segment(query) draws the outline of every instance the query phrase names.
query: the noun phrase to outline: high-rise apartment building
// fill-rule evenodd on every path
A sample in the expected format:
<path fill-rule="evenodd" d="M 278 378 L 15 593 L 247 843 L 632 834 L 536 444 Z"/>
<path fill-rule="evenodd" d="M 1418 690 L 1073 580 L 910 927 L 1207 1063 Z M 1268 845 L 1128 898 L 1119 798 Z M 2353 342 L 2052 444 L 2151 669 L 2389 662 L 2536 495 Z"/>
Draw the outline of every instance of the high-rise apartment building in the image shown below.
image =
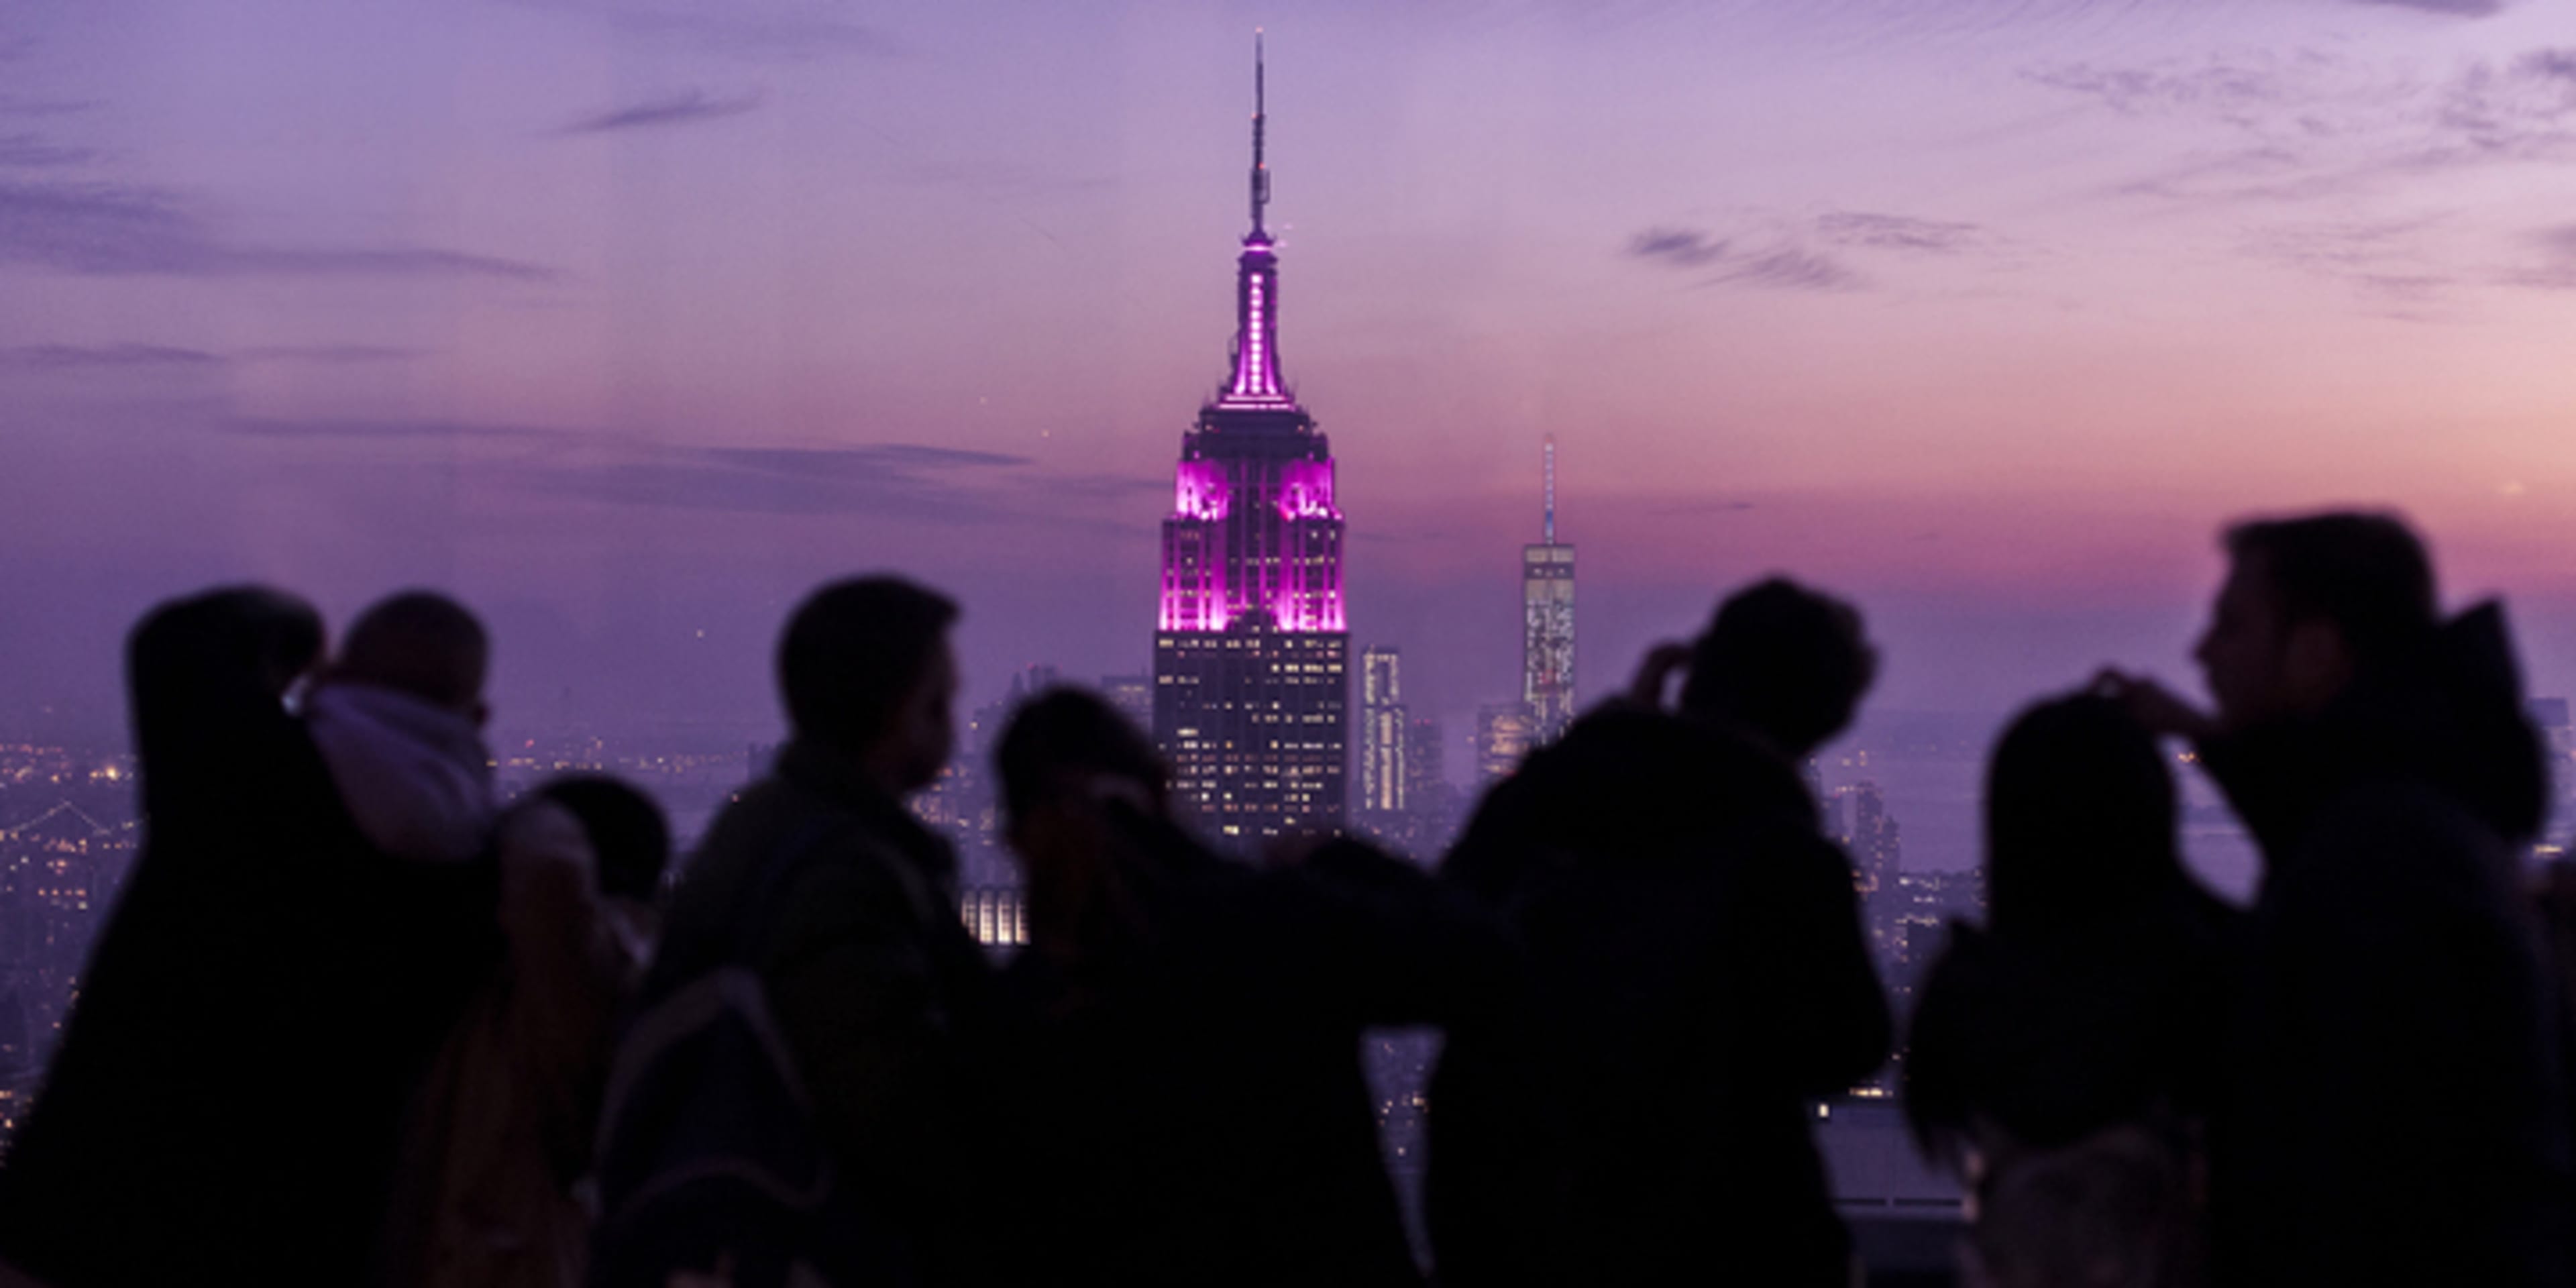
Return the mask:
<path fill-rule="evenodd" d="M 1407 769 L 1409 728 L 1401 684 L 1401 657 L 1398 649 L 1387 646 L 1373 646 L 1363 651 L 1361 668 L 1359 794 L 1353 811 L 1380 823 L 1407 812 L 1411 785 Z"/>
<path fill-rule="evenodd" d="M 1264 218 L 1271 188 L 1266 168 L 1263 70 L 1257 49 L 1249 230 L 1238 257 L 1236 331 L 1229 377 L 1184 437 L 1172 515 L 1163 522 L 1159 618 L 1154 653 L 1154 732 L 1180 802 L 1218 837 L 1253 843 L 1262 837 L 1336 830 L 1345 823 L 1349 711 L 1348 641 L 1343 598 L 1343 519 L 1334 502 L 1335 471 L 1328 442 L 1280 374 L 1278 256 Z"/>
<path fill-rule="evenodd" d="M 1575 546 L 1556 540 L 1555 440 L 1551 434 L 1544 444 L 1544 477 L 1543 540 L 1523 548 L 1522 585 L 1524 615 L 1522 700 L 1531 715 L 1535 742 L 1552 742 L 1571 724 L 1575 713 Z"/>

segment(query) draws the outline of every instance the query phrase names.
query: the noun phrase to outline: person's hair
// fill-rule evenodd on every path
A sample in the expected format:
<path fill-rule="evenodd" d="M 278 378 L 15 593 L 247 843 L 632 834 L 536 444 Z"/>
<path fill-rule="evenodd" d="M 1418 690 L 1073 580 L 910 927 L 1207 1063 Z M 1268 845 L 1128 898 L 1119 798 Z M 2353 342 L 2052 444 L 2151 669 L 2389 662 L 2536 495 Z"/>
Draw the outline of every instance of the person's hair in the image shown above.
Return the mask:
<path fill-rule="evenodd" d="M 391 595 L 364 611 L 348 629 L 332 671 L 338 678 L 395 690 L 447 708 L 468 708 L 480 701 L 489 663 L 490 641 L 480 621 L 457 601 L 437 592 L 414 590 Z"/>
<path fill-rule="evenodd" d="M 2224 548 L 2239 564 L 2256 559 L 2287 622 L 2323 619 L 2338 628 L 2358 665 L 2370 669 L 2411 650 L 2432 635 L 2439 621 L 2435 577 L 2425 545 L 2400 517 L 2386 513 L 2330 512 L 2306 516 L 2241 522 L 2225 531 Z"/>
<path fill-rule="evenodd" d="M 592 846 L 600 891 L 606 894 L 650 902 L 655 901 L 672 854 L 672 839 L 664 813 L 654 801 L 638 789 L 618 779 L 597 775 L 573 775 L 552 779 L 537 789 L 536 795 L 565 809 L 577 819 Z"/>
<path fill-rule="evenodd" d="M 1844 727 L 1875 676 L 1875 657 L 1865 638 L 1861 617 L 1850 604 L 1774 576 L 1723 600 L 1706 631 L 1693 642 L 1689 672 L 1680 699 L 1682 710 L 1699 717 L 1735 721 L 1765 736 L 1793 755 L 1807 755 Z"/>
<path fill-rule="evenodd" d="M 2001 935 L 2040 934 L 2118 914 L 2184 879 L 2177 845 L 2176 794 L 2172 775 L 2155 737 L 2111 699 L 2082 695 L 2040 702 L 2018 716 L 1998 741 L 1989 764 L 1986 787 L 1986 876 L 1993 928 Z"/>
<path fill-rule="evenodd" d="M 1053 687 L 1024 703 L 1010 720 L 994 752 L 995 769 L 1000 781 L 1006 821 L 1014 825 L 1038 807 L 1066 773 L 1115 775 L 1142 785 L 1157 804 L 1166 792 L 1165 768 L 1147 737 L 1113 706 L 1094 693 L 1071 687 Z"/>
<path fill-rule="evenodd" d="M 922 682 L 947 630 L 959 617 L 958 605 L 943 595 L 895 576 L 872 576 L 834 582 L 816 591 L 800 605 L 784 630 L 776 655 L 777 680 L 794 734 L 847 749 L 861 749 L 882 735 L 907 696 Z"/>

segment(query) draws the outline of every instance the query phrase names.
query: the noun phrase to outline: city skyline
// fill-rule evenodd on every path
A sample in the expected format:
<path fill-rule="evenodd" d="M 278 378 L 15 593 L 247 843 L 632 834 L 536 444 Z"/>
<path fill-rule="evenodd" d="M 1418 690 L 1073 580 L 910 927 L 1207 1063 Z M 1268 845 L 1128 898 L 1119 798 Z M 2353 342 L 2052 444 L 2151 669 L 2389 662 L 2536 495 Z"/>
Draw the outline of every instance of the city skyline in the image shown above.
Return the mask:
<path fill-rule="evenodd" d="M 2563 168 L 2576 118 L 2565 35 L 2544 4 L 2112 3 L 1630 7 L 1456 4 L 1401 15 L 1330 5 L 1277 17 L 1236 6 L 949 10 L 635 4 L 137 6 L 122 16 L 42 2 L 0 17 L 0 276 L 0 580 L 27 609 L 0 627 L 0 716 L 43 738 L 118 739 L 117 641 L 152 599 L 211 582 L 261 577 L 312 593 L 337 619 L 397 584 L 452 586 L 495 621 L 501 728 L 775 722 L 765 651 L 794 598 L 830 574 L 889 566 L 957 591 L 969 691 L 984 698 L 1032 661 L 1083 674 L 1136 673 L 1177 390 L 1199 386 L 1212 308 L 1199 270 L 1240 190 L 1239 42 L 1267 18 L 1306 167 L 1280 229 L 1299 266 L 1299 366 L 1345 425 L 1353 624 L 1416 659 L 1408 701 L 1459 732 L 1519 675 L 1508 550 L 1526 542 L 1526 460 L 1551 429 L 1580 436 L 1561 483 L 1586 549 L 1582 695 L 1606 692 L 1649 643 L 1696 628 L 1722 588 L 1780 568 L 1848 593 L 1869 612 L 1888 664 L 1874 708 L 1995 713 L 2116 659 L 2195 681 L 2184 655 L 2216 575 L 2215 526 L 2237 513 L 2352 500 L 2405 505 L 2435 541 L 2452 600 L 2512 591 L 2536 692 L 2576 689 L 2576 578 L 2556 554 L 2575 533 Z"/>

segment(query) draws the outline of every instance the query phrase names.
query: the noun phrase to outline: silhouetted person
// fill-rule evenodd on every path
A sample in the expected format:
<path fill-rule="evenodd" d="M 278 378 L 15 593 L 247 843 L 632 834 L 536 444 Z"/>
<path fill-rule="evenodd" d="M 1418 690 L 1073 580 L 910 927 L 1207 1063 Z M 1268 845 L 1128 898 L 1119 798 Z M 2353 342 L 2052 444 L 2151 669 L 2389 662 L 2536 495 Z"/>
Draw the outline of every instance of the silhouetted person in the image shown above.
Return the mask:
<path fill-rule="evenodd" d="M 0 1174 L 0 1255 L 56 1287 L 203 1282 L 346 1285 L 364 1277 L 407 1100 L 491 952 L 489 865 L 400 859 L 373 842 L 340 794 L 327 756 L 281 698 L 321 655 L 322 623 L 307 605 L 271 591 L 237 588 L 161 605 L 135 630 L 127 661 L 147 833 L 131 882 L 96 949 L 46 1086 Z"/>
<path fill-rule="evenodd" d="M 1768 1284 L 1847 1284 L 1850 1254 L 1810 1132 L 1810 1100 L 1846 1091 L 1885 1059 L 1890 1020 L 1864 944 L 1850 863 L 1823 835 L 1798 765 L 1847 724 L 1875 669 L 1857 614 L 1841 603 L 1776 578 L 1731 597 L 1687 652 L 1671 645 L 1648 660 L 1635 700 L 1595 710 L 1488 794 L 1442 874 L 1513 918 L 1529 954 L 1530 1000 L 1512 1026 L 1455 1030 L 1431 1091 L 1429 1213 L 1443 1283 L 1644 1284 L 1686 1275 Z M 1679 711 L 1657 705 L 1666 671 L 1688 661 Z"/>
<path fill-rule="evenodd" d="M 497 845 L 504 952 L 439 1057 L 413 1113 L 379 1267 L 380 1282 L 405 1288 L 570 1288 L 583 1282 L 591 1220 L 575 1189 L 588 1171 L 618 1023 L 632 999 L 657 923 L 656 898 L 672 844 L 661 809 L 636 789 L 612 778 L 577 775 L 548 782 L 504 816 Z"/>
<path fill-rule="evenodd" d="M 1144 737 L 1096 695 L 1061 688 L 1038 696 L 1015 715 L 996 752 L 1010 839 L 1026 874 L 1030 943 L 1005 974 L 1024 1032 L 1013 1067 L 1021 1093 L 1031 1277 L 1045 1282 L 1150 1285 L 1412 1285 L 1420 1282 L 1381 1153 L 1359 1054 L 1364 1027 L 1445 1020 L 1495 1002 L 1513 966 L 1502 925 L 1422 871 L 1353 841 L 1328 841 L 1291 866 L 1257 869 L 1223 861 L 1171 823 L 1163 767 Z"/>
<path fill-rule="evenodd" d="M 1926 1152 L 1979 1180 L 1981 1223 L 1975 1243 L 1992 1283 L 2037 1285 L 2082 1282 L 2093 1272 L 2106 1284 L 2168 1285 L 2189 1281 L 2199 1262 L 2200 1218 L 2191 1194 L 2202 1130 L 2224 1072 L 2242 919 L 2185 872 L 2178 852 L 2175 784 L 2154 737 L 2112 700 L 2086 695 L 2045 702 L 2022 713 L 1999 741 L 1989 766 L 1985 801 L 1988 926 L 1955 923 L 1914 1010 L 1904 1068 L 1905 1106 Z"/>
<path fill-rule="evenodd" d="M 2547 778 L 2499 605 L 2486 604 L 2446 623 L 2437 616 L 2434 574 L 2420 541 L 2397 519 L 2364 513 L 2245 523 L 2227 532 L 2230 572 L 2196 653 L 2218 705 L 2211 718 L 2145 682 L 2108 678 L 2154 726 L 2196 737 L 2201 759 L 2253 833 L 2264 855 L 2230 1098 L 2211 1135 L 2218 1270 L 2233 1284 L 2556 1284 L 2568 1282 L 2562 1211 L 2569 1170 L 2555 995 L 2531 912 L 2517 892 L 2516 860 L 2543 821 Z"/>
<path fill-rule="evenodd" d="M 482 696 L 489 667 L 489 643 L 483 628 L 471 613 L 442 594 L 405 591 L 375 604 L 352 625 L 337 655 L 304 698 L 305 720 L 346 805 L 364 833 L 384 851 L 401 858 L 450 862 L 471 860 L 485 851 L 497 809 L 489 752 L 481 737 L 489 712 Z"/>
<path fill-rule="evenodd" d="M 975 1192 L 990 1166 L 983 1070 L 973 1047 L 987 1010 L 992 971 L 959 917 L 954 853 L 905 809 L 903 798 L 931 784 L 950 757 L 956 668 L 947 635 L 958 609 L 943 596 L 896 578 L 872 577 L 830 584 L 807 598 L 785 627 L 776 666 L 792 736 L 769 776 L 751 785 L 717 817 L 675 890 L 645 994 L 648 1003 L 687 983 L 713 962 L 740 961 L 755 970 L 811 1102 L 813 1121 L 854 1201 L 901 1236 L 914 1268 L 880 1267 L 890 1283 L 911 1272 L 936 1285 L 976 1279 L 990 1235 Z M 749 909 L 764 890 L 775 912 Z"/>

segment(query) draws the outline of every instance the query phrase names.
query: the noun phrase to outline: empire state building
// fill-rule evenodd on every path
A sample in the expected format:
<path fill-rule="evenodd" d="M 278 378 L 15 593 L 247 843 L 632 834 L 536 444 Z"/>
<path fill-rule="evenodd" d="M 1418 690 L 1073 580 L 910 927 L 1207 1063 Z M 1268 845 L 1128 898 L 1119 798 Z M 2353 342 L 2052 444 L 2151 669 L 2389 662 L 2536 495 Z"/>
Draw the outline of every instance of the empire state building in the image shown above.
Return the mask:
<path fill-rule="evenodd" d="M 1257 47 L 1249 231 L 1243 239 L 1236 281 L 1237 325 L 1228 377 L 1183 439 L 1172 514 L 1162 524 L 1160 603 L 1155 648 L 1154 733 L 1180 799 L 1212 833 L 1250 845 L 1268 837 L 1338 830 L 1345 818 L 1348 729 L 1348 645 L 1343 590 L 1344 523 L 1334 497 L 1335 469 L 1328 442 L 1281 375 L 1278 337 L 1281 306 L 1277 247 L 1263 220 L 1271 189 L 1264 159 L 1263 70 Z"/>

